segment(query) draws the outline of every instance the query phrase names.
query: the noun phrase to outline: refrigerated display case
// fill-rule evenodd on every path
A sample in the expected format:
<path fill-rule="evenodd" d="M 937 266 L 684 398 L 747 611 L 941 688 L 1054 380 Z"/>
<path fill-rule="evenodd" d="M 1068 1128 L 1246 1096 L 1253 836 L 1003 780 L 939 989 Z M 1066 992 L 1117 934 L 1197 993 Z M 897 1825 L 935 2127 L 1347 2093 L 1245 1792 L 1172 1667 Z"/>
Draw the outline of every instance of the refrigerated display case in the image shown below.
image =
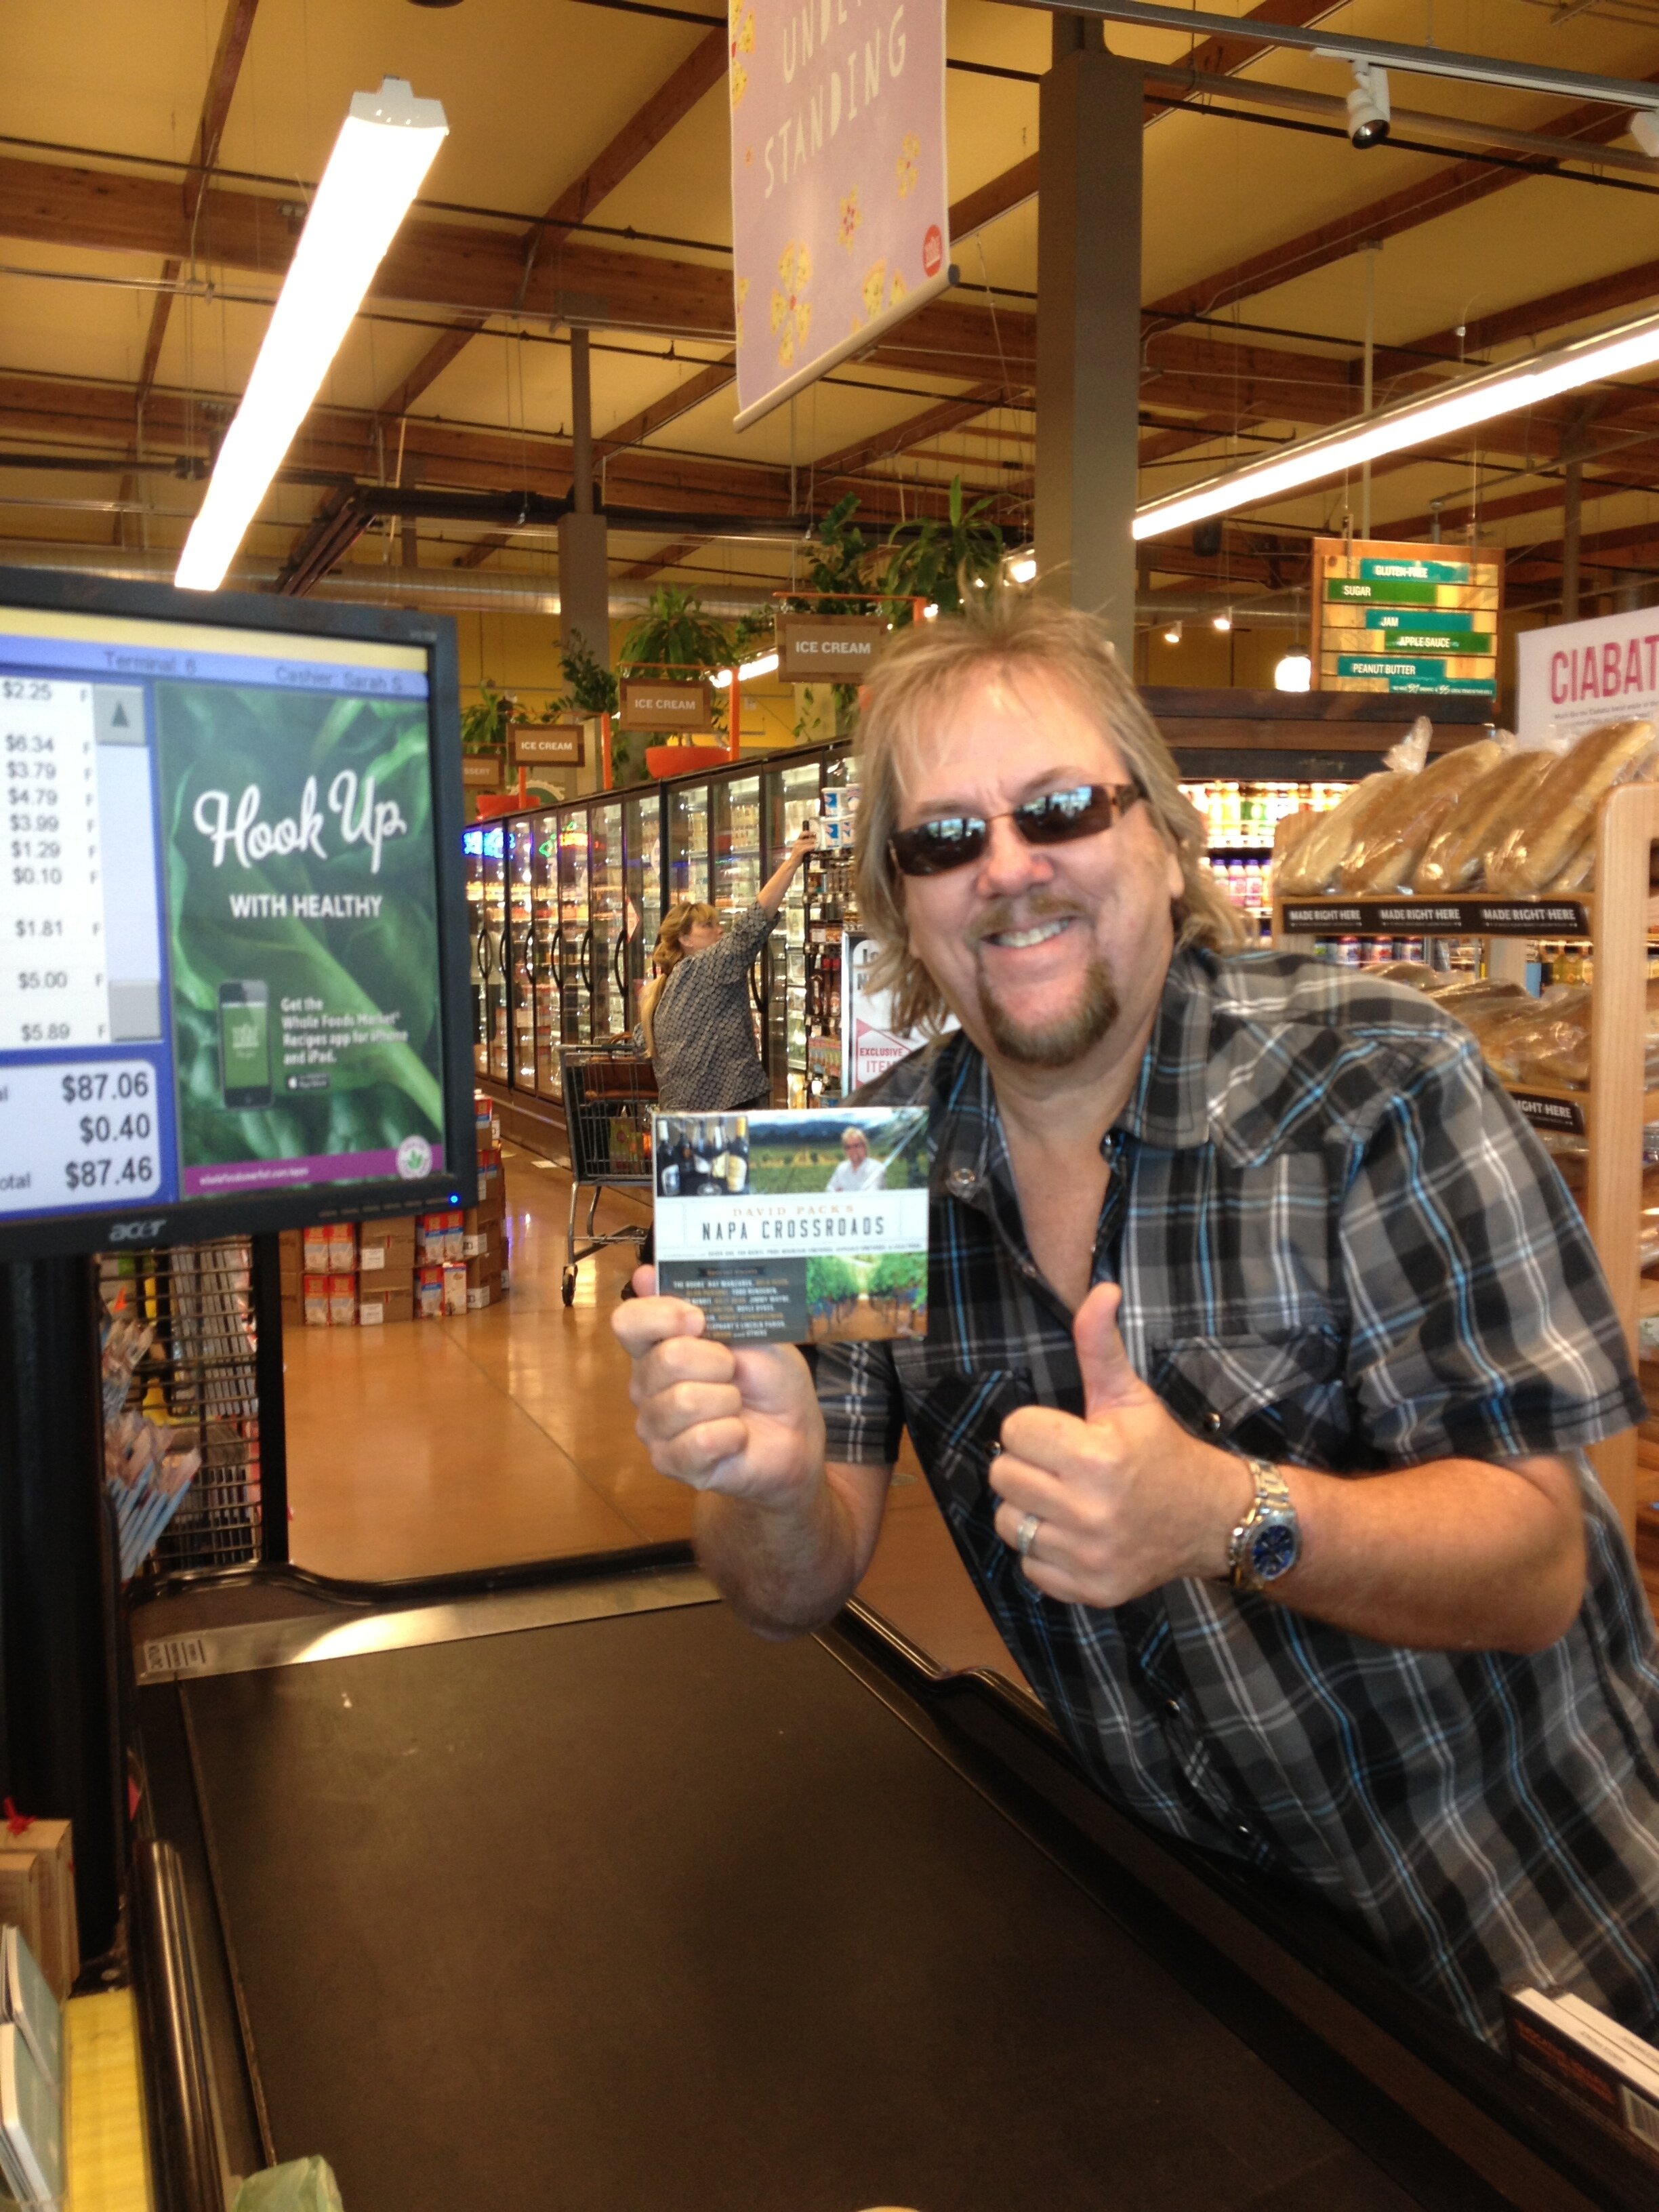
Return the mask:
<path fill-rule="evenodd" d="M 465 840 L 472 937 L 477 1069 L 500 1089 L 503 1110 L 522 1099 L 527 1120 L 516 1133 L 545 1140 L 562 1126 L 562 1049 L 624 1036 L 632 1028 L 666 903 L 687 900 L 713 903 L 725 915 L 751 905 L 803 823 L 817 815 L 823 766 L 846 749 L 834 746 L 584 799 L 467 830 Z M 805 1103 L 807 933 L 803 878 L 797 875 L 752 981 L 757 1033 L 777 1103 Z"/>

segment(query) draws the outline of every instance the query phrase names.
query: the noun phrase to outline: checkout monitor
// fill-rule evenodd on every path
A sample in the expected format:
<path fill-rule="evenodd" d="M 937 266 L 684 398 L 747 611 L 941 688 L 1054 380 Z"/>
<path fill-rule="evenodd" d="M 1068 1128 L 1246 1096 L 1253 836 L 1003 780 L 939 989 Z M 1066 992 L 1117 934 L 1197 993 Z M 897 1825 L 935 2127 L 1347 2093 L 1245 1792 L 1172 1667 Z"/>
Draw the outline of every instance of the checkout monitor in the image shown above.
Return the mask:
<path fill-rule="evenodd" d="M 0 1259 L 161 1243 L 459 1203 L 474 1164 L 453 626 L 437 617 L 0 570 L 0 767 L 3 767 L 4 842 L 0 858 Z"/>

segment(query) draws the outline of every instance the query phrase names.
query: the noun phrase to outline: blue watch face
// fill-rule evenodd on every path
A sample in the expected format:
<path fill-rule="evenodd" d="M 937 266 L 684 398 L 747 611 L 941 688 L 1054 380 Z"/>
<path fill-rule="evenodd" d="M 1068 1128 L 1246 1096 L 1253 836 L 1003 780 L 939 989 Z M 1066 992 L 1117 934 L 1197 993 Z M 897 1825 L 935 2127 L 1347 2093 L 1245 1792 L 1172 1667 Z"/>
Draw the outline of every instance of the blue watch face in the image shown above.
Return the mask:
<path fill-rule="evenodd" d="M 1276 1579 L 1295 1565 L 1298 1548 L 1296 1529 L 1287 1525 L 1276 1523 L 1267 1526 L 1252 1538 L 1249 1547 L 1252 1569 L 1256 1577 L 1263 1583 Z"/>

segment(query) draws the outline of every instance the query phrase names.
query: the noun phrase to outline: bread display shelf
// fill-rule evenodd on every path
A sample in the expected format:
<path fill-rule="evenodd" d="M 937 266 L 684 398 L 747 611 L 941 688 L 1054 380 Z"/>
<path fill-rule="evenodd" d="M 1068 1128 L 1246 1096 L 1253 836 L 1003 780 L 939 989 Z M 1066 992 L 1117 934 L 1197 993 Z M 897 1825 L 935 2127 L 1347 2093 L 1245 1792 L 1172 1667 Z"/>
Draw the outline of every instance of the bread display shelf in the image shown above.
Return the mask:
<path fill-rule="evenodd" d="M 1311 935 L 1480 936 L 1493 939 L 1583 937 L 1590 942 L 1594 974 L 1588 1086 L 1579 1092 L 1532 1085 L 1511 1086 L 1522 1111 L 1537 1124 L 1584 1133 L 1589 1149 L 1584 1213 L 1635 1362 L 1638 1348 L 1638 1316 L 1644 1289 L 1639 1252 L 1644 1125 L 1659 1120 L 1659 1093 L 1645 1089 L 1647 942 L 1659 928 L 1659 902 L 1649 887 L 1653 847 L 1659 842 L 1659 785 L 1631 783 L 1609 792 L 1597 815 L 1595 895 L 1563 898 L 1297 898 L 1275 901 L 1275 939 L 1286 945 Z M 1638 1501 L 1638 1433 L 1633 1428 L 1592 1449 L 1600 1477 L 1633 1534 Z M 1509 975 L 1522 956 L 1517 948 L 1504 948 L 1491 966 Z"/>
<path fill-rule="evenodd" d="M 1306 934 L 1492 936 L 1501 938 L 1589 939 L 1594 936 L 1596 899 L 1592 894 L 1566 897 L 1504 898 L 1476 894 L 1454 899 L 1408 896 L 1317 897 L 1291 898 L 1277 902 L 1278 927 L 1282 932 Z M 1649 932 L 1659 931 L 1659 896 L 1647 899 Z"/>

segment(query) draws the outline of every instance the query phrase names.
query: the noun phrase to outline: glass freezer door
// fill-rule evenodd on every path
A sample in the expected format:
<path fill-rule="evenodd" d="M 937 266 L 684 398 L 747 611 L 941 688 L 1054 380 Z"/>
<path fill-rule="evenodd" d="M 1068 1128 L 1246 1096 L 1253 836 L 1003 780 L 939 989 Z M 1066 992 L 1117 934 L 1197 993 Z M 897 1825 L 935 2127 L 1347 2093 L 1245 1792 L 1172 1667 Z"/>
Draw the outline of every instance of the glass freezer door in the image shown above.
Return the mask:
<path fill-rule="evenodd" d="M 566 813 L 560 820 L 558 838 L 559 931 L 558 985 L 561 1006 L 561 1041 L 566 1045 L 582 1045 L 592 1041 L 585 978 L 590 937 L 588 903 L 588 819 L 586 807 Z"/>
<path fill-rule="evenodd" d="M 532 968 L 532 870 L 535 830 L 532 817 L 519 817 L 513 821 L 507 831 L 508 974 L 512 1045 L 509 1079 L 514 1087 L 532 1091 L 535 1080 L 535 1037 Z"/>
<path fill-rule="evenodd" d="M 487 1050 L 484 1073 L 503 1085 L 510 1080 L 508 1010 L 507 977 L 506 830 L 497 823 L 483 830 L 481 865 Z"/>
<path fill-rule="evenodd" d="M 672 890 L 674 902 L 708 902 L 709 787 L 704 782 L 689 782 L 672 787 L 669 799 Z"/>
<path fill-rule="evenodd" d="M 713 901 L 724 918 L 745 911 L 757 900 L 762 883 L 761 777 L 755 775 L 722 778 L 712 786 L 712 836 L 714 891 Z"/>
<path fill-rule="evenodd" d="M 651 957 L 662 920 L 661 805 L 655 792 L 624 800 L 625 896 L 624 910 L 626 940 L 624 960 L 626 1010 L 623 1025 L 629 1029 L 637 1022 L 640 994 L 650 970 Z"/>
<path fill-rule="evenodd" d="M 471 828 L 463 834 L 465 892 L 467 902 L 469 953 L 474 1067 L 476 1074 L 489 1074 L 489 1032 L 486 990 L 488 951 L 483 901 L 483 854 L 484 830 Z"/>
<path fill-rule="evenodd" d="M 779 921 L 767 944 L 767 984 L 768 1034 L 765 1056 L 775 1105 L 799 1108 L 807 1104 L 806 1031 L 805 872 L 803 867 L 791 880 Z M 766 770 L 768 848 L 764 863 L 769 872 L 781 862 L 803 825 L 815 820 L 819 807 L 820 764 L 815 761 L 802 765 L 771 768 Z"/>
<path fill-rule="evenodd" d="M 618 966 L 623 949 L 623 866 L 621 802 L 594 805 L 590 812 L 590 935 L 586 967 L 592 1039 L 596 1042 L 605 1042 L 625 1028 L 625 998 Z"/>
<path fill-rule="evenodd" d="M 556 1099 L 561 1096 L 560 1034 L 557 980 L 559 919 L 557 872 L 557 816 L 550 811 L 535 817 L 532 866 L 532 943 L 536 1052 L 535 1091 L 543 1097 Z"/>

